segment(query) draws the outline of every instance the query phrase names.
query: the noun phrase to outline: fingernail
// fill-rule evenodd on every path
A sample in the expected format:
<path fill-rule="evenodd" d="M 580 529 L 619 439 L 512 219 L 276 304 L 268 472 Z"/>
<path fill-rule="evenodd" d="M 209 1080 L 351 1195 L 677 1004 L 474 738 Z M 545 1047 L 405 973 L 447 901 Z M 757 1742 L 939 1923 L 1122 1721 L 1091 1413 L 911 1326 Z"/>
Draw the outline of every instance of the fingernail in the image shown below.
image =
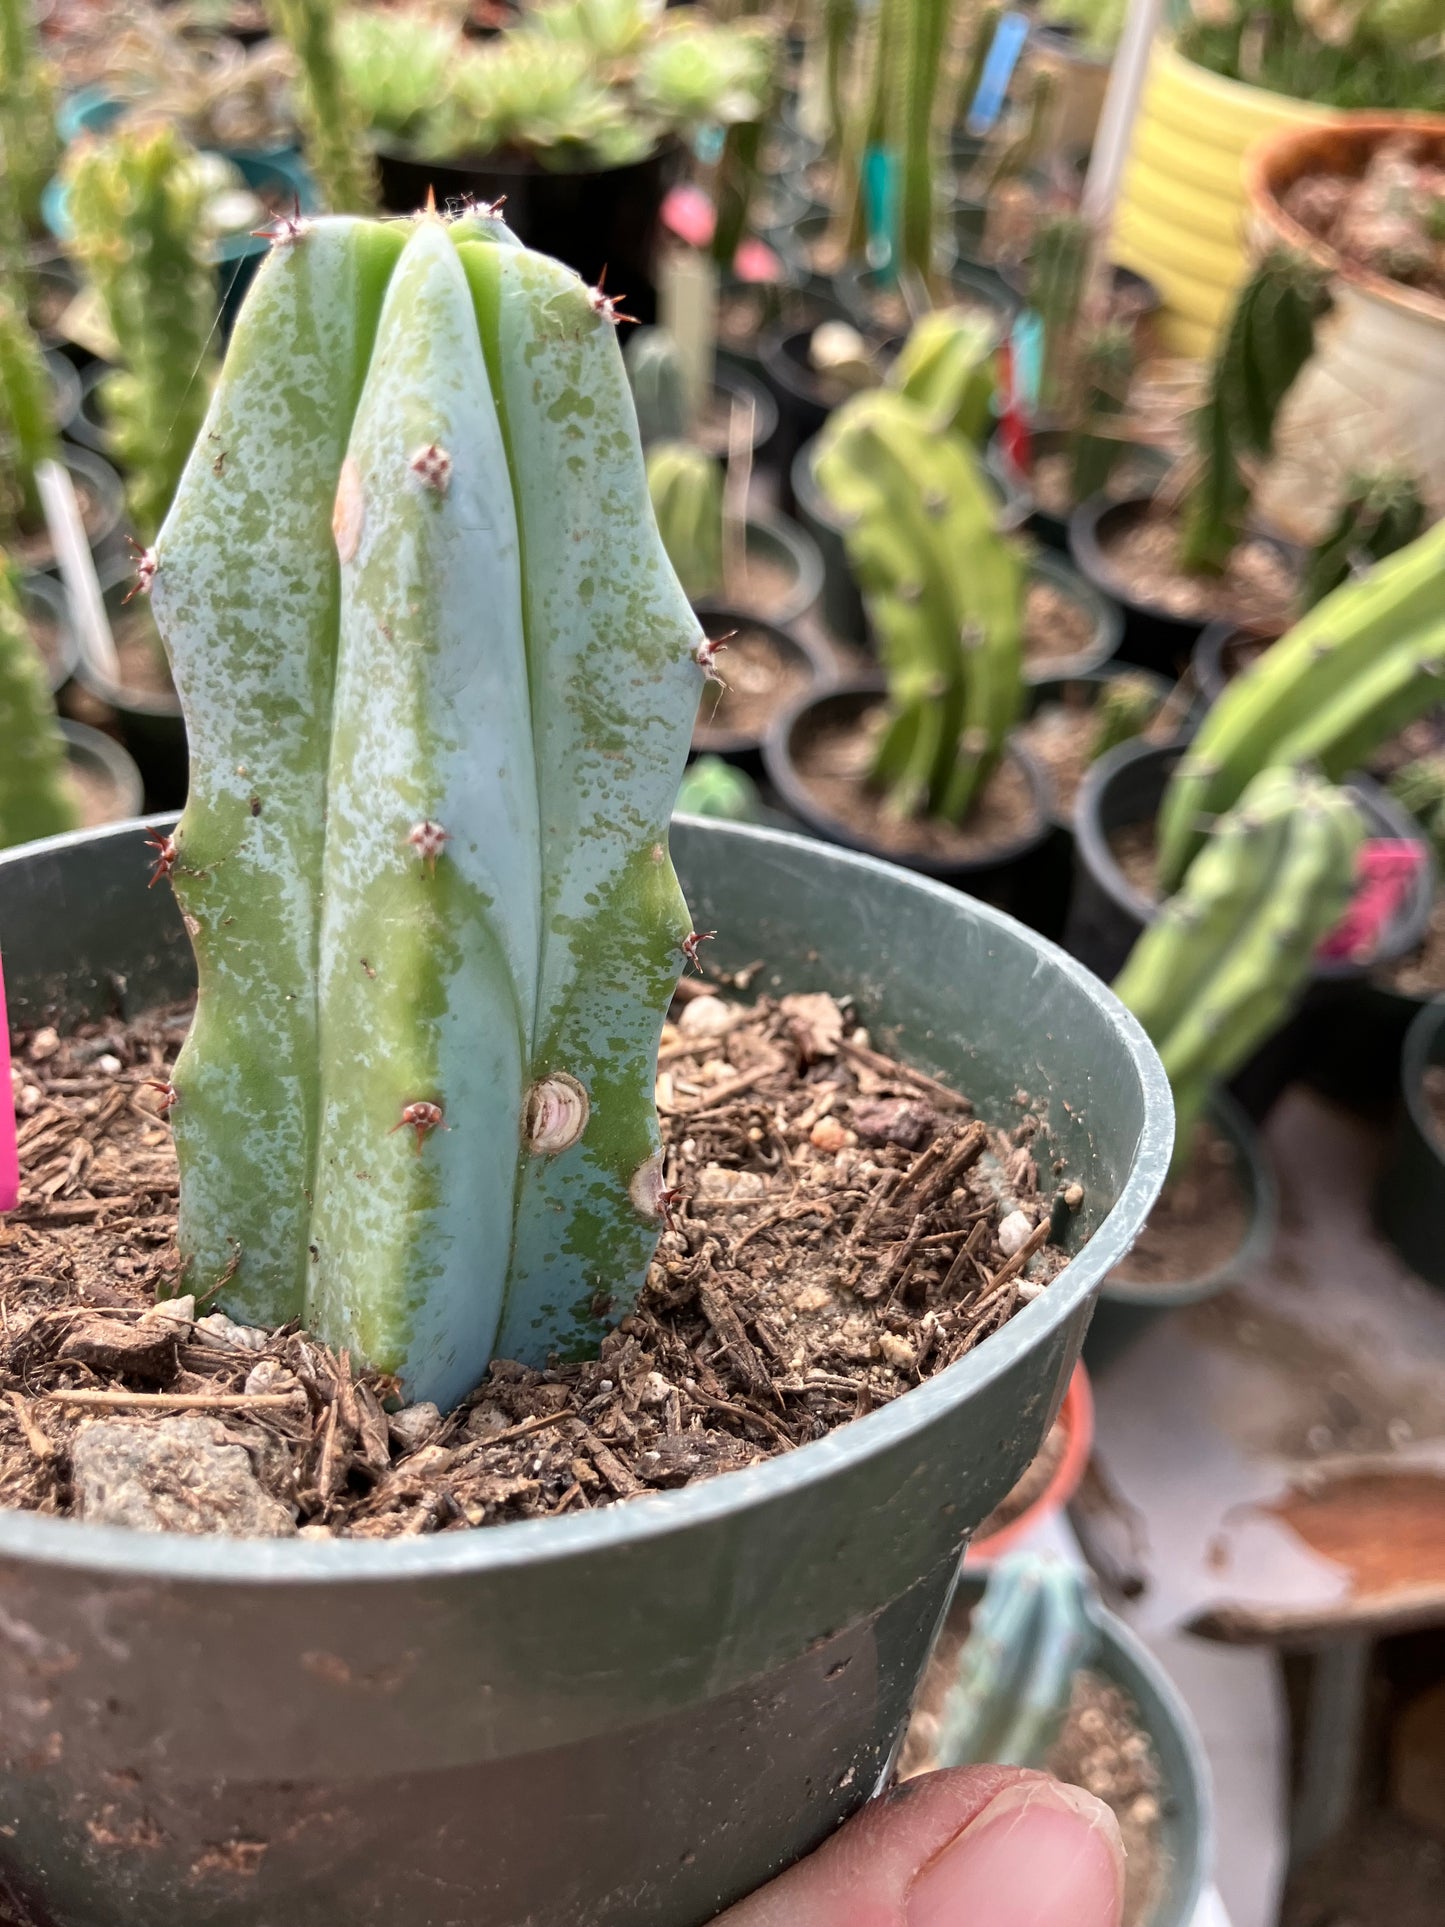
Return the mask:
<path fill-rule="evenodd" d="M 1115 1816 L 1102 1802 L 1078 1788 L 1043 1778 L 1014 1784 L 994 1798 L 914 1879 L 906 1897 L 905 1927 L 1064 1927 L 1120 1927 L 1124 1883 L 1124 1852 Z"/>

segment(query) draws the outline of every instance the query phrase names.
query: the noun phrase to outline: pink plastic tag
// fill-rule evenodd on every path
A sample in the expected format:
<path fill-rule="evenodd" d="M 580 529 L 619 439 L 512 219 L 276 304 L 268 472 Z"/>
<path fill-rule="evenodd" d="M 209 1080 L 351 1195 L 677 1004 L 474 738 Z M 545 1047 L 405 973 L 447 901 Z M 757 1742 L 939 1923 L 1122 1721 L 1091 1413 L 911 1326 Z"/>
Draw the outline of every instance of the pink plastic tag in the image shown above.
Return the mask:
<path fill-rule="evenodd" d="M 678 238 L 693 247 L 705 247 L 711 242 L 715 221 L 713 203 L 700 188 L 690 184 L 673 187 L 665 197 L 661 213 L 663 224 Z"/>
<path fill-rule="evenodd" d="M 16 1120 L 11 1075 L 11 1064 L 2 959 L 0 962 L 0 1212 L 15 1209 L 19 1194 L 19 1171 Z"/>
<path fill-rule="evenodd" d="M 1426 857 L 1421 845 L 1399 839 L 1379 838 L 1368 840 L 1360 850 L 1356 868 L 1356 891 L 1343 917 L 1318 947 L 1317 954 L 1323 960 L 1367 960 L 1377 950 L 1385 929 L 1408 894 Z"/>

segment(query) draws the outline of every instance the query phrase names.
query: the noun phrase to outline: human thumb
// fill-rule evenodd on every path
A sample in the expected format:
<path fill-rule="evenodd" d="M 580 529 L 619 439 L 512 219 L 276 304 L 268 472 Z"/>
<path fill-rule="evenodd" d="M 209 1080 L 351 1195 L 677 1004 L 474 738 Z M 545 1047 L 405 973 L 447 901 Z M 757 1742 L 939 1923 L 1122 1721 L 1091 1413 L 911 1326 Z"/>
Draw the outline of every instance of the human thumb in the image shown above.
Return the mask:
<path fill-rule="evenodd" d="M 1121 1927 L 1125 1857 L 1116 1821 L 1108 1808 L 1087 1793 L 1040 1774 L 981 1766 L 922 1776 L 869 1805 L 809 1858 L 722 1916 L 714 1927 Z"/>

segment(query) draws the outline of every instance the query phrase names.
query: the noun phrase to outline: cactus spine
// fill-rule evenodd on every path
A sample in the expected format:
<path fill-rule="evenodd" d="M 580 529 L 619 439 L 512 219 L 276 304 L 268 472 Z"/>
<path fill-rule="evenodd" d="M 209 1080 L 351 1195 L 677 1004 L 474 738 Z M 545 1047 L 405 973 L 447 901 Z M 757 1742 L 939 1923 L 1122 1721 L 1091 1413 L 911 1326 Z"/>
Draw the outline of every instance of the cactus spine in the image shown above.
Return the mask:
<path fill-rule="evenodd" d="M 1294 769 L 1271 768 L 1257 776 L 1190 865 L 1181 887 L 1139 939 L 1113 989 L 1153 1039 L 1173 1089 L 1176 1111 L 1176 1167 L 1188 1157 L 1195 1125 L 1214 1085 L 1230 1076 L 1291 1009 L 1308 976 L 1315 950 L 1347 906 L 1364 827 L 1348 794 Z"/>
<path fill-rule="evenodd" d="M 1415 540 L 1428 523 L 1427 510 L 1415 478 L 1404 471 L 1391 469 L 1351 478 L 1333 526 L 1312 551 L 1306 563 L 1301 593 L 1302 606 L 1309 608 L 1350 578 L 1359 568 L 1367 568 Z"/>
<path fill-rule="evenodd" d="M 996 503 L 974 452 L 959 435 L 941 435 L 929 415 L 902 395 L 879 390 L 853 399 L 830 418 L 815 459 L 815 477 L 844 522 L 848 555 L 879 639 L 888 678 L 888 719 L 872 773 L 900 813 L 962 821 L 998 762 L 1007 734 L 1020 713 L 1024 568 L 1019 547 L 996 529 Z"/>
<path fill-rule="evenodd" d="M 703 451 L 682 441 L 656 443 L 648 453 L 646 469 L 649 495 L 667 556 L 690 599 L 696 600 L 721 592 L 724 580 L 723 541 L 724 483 L 722 468 Z"/>
<path fill-rule="evenodd" d="M 1060 1736 L 1069 1709 L 1075 1674 L 1092 1660 L 1099 1642 L 1086 1578 L 1060 1561 L 1025 1553 L 1002 1558 L 991 1570 L 982 1599 L 972 1614 L 968 1638 L 959 1657 L 956 1676 L 941 1709 L 934 1763 L 946 1767 L 985 1763 L 1040 1768 Z"/>
<path fill-rule="evenodd" d="M 196 155 L 172 127 L 162 126 L 123 131 L 109 141 L 78 147 L 69 167 L 69 205 L 75 233 L 74 248 L 106 307 L 124 366 L 104 383 L 103 403 L 117 454 L 128 475 L 127 499 L 139 535 L 152 542 L 166 512 L 206 411 L 214 360 L 210 346 L 217 311 L 214 279 L 204 251 L 202 220 L 205 190 Z"/>
<path fill-rule="evenodd" d="M 932 310 L 916 322 L 886 376 L 886 383 L 926 410 L 940 431 L 955 431 L 977 446 L 982 444 L 991 425 L 995 385 L 994 364 L 999 335 L 993 322 L 976 312 L 955 308 Z"/>
<path fill-rule="evenodd" d="M 34 646 L 5 556 L 0 552 L 0 746 L 0 848 L 75 829 L 80 821 L 75 800 L 66 782 L 67 758 L 40 656 Z"/>
<path fill-rule="evenodd" d="M 493 1352 L 538 1362 L 594 1340 L 641 1286 L 666 1206 L 653 1093 L 657 1040 L 689 928 L 665 840 L 701 685 L 698 628 L 656 537 L 624 372 L 605 298 L 558 264 L 520 248 L 499 221 L 424 216 L 412 224 L 322 219 L 279 241 L 248 295 L 210 412 L 151 560 L 156 617 L 169 648 L 193 748 L 190 797 L 167 860 L 198 958 L 197 1018 L 174 1072 L 183 1261 L 198 1290 L 224 1281 L 223 1304 L 253 1322 L 304 1316 L 326 1340 L 402 1377 L 411 1395 L 450 1403 L 477 1381 Z"/>
<path fill-rule="evenodd" d="M 682 358 L 675 338 L 662 328 L 636 328 L 624 349 L 624 361 L 636 409 L 639 432 L 644 450 L 656 442 L 681 441 L 688 431 L 685 373 Z"/>
<path fill-rule="evenodd" d="M 1338 588 L 1232 682 L 1215 702 L 1166 790 L 1159 817 L 1159 877 L 1165 890 L 1176 888 L 1212 816 L 1230 808 L 1256 773 L 1270 764 L 1316 763 L 1334 780 L 1358 765 L 1379 743 L 1440 701 L 1445 692 L 1445 526 L 1443 522 L 1376 567 L 1367 578 Z"/>
<path fill-rule="evenodd" d="M 273 31 L 289 45 L 297 64 L 297 107 L 308 164 L 327 207 L 338 213 L 367 213 L 379 206 L 379 192 L 375 166 L 367 144 L 365 124 L 346 83 L 336 50 L 334 0 L 265 0 Z"/>
<path fill-rule="evenodd" d="M 5 177 L 4 193 L 11 200 L 24 232 L 40 228 L 40 196 L 54 169 L 58 148 L 49 75 L 41 57 L 35 10 L 30 0 L 0 0 L 0 174 Z"/>
<path fill-rule="evenodd" d="M 1269 456 L 1278 408 L 1313 350 L 1315 324 L 1329 304 L 1326 272 L 1308 258 L 1281 247 L 1267 254 L 1241 289 L 1211 369 L 1208 394 L 1195 419 L 1197 477 L 1186 502 L 1181 553 L 1182 566 L 1190 572 L 1219 574 L 1240 538 L 1253 491 L 1246 463 Z"/>

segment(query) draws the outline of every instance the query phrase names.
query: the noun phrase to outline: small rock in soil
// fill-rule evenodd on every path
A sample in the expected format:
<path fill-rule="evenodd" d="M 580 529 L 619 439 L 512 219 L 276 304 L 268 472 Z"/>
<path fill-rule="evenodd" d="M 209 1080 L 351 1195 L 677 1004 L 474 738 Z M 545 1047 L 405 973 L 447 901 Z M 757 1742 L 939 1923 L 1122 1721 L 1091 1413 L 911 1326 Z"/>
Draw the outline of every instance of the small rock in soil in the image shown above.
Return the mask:
<path fill-rule="evenodd" d="M 109 1419 L 93 1422 L 79 1431 L 71 1451 L 77 1515 L 89 1522 L 147 1531 L 280 1537 L 295 1534 L 294 1516 L 262 1488 L 245 1445 L 219 1421 L 193 1417 L 172 1417 L 142 1425 Z"/>

